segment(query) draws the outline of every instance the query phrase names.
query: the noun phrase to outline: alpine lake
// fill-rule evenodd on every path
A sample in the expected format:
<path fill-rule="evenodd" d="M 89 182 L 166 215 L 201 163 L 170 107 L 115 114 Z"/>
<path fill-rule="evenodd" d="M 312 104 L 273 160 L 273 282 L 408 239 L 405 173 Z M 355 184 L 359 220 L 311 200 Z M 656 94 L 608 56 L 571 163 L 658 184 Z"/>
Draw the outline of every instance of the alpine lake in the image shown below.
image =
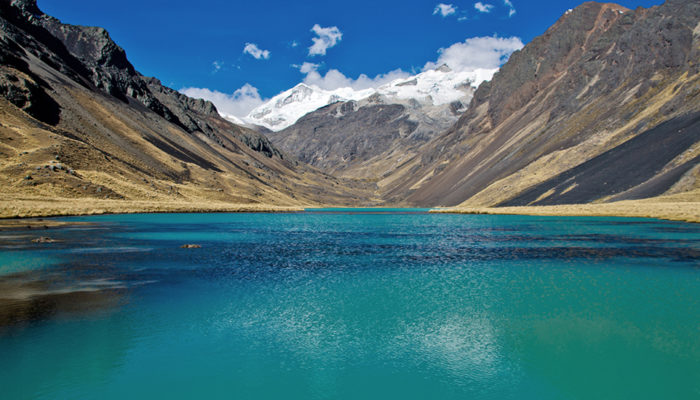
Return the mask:
<path fill-rule="evenodd" d="M 651 219 L 430 214 L 420 209 L 316 209 L 286 214 L 144 214 L 59 218 L 68 225 L 43 231 L 22 229 L 0 232 L 0 399 L 639 399 L 700 399 L 700 225 Z M 33 243 L 39 235 L 52 237 L 53 243 Z"/>

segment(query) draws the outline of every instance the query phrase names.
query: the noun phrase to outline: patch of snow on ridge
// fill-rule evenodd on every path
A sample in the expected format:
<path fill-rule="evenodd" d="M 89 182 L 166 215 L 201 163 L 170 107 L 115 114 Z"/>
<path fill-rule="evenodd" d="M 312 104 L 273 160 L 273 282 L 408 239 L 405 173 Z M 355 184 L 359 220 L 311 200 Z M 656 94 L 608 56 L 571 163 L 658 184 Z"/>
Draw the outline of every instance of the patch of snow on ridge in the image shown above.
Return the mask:
<path fill-rule="evenodd" d="M 480 69 L 458 72 L 452 70 L 445 64 L 436 69 L 428 70 L 407 78 L 399 79 L 376 88 L 357 90 L 347 87 L 330 90 L 325 90 L 313 85 L 301 83 L 293 88 L 279 94 L 252 110 L 242 121 L 247 124 L 262 126 L 274 131 L 279 131 L 292 125 L 301 117 L 324 106 L 337 102 L 354 101 L 365 99 L 375 94 L 383 95 L 389 101 L 414 99 L 423 105 L 439 106 L 452 103 L 458 100 L 462 101 L 466 104 L 471 98 L 471 94 L 476 87 L 484 81 L 489 80 L 498 69 Z M 233 121 L 233 116 L 224 116 Z"/>
<path fill-rule="evenodd" d="M 241 119 L 231 114 L 224 113 L 220 111 L 219 112 L 220 116 L 229 121 L 235 124 L 242 126 L 247 126 L 248 124 Z"/>

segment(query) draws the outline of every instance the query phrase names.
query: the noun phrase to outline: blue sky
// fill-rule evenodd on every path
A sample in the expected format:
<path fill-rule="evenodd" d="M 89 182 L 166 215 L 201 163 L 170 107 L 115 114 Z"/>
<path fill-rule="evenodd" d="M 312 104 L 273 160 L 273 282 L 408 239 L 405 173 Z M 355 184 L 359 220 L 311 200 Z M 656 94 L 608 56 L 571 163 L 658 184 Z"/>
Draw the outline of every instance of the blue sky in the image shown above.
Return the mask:
<path fill-rule="evenodd" d="M 352 80 L 364 73 L 370 78 L 399 69 L 407 73 L 418 72 L 429 62 L 438 61 L 438 50 L 474 37 L 518 38 L 525 44 L 542 33 L 568 9 L 576 7 L 581 1 L 500 0 L 474 1 L 375 0 L 329 1 L 250 0 L 246 1 L 205 0 L 38 0 L 41 9 L 67 23 L 105 27 L 117 43 L 125 49 L 130 60 L 142 74 L 159 78 L 164 84 L 177 89 L 192 87 L 231 94 L 248 83 L 262 99 L 268 98 L 301 82 L 306 77 L 298 68 L 306 62 L 323 76 L 332 68 Z M 660 4 L 662 0 L 625 0 L 617 3 L 630 8 Z M 318 55 L 325 46 L 321 45 L 310 51 L 314 38 L 325 37 L 327 44 L 336 44 Z"/>

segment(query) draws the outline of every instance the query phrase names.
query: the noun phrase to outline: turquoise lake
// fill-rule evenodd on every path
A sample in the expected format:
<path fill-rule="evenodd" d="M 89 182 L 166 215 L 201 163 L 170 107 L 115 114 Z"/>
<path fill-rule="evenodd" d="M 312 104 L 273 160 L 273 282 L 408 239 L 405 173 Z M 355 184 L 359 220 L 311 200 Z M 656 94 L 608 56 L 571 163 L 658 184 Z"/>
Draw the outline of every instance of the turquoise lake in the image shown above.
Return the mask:
<path fill-rule="evenodd" d="M 700 398 L 700 225 L 646 219 L 452 215 L 434 215 L 415 210 L 386 210 L 375 212 L 329 209 L 290 214 L 174 214 L 116 215 L 62 219 L 93 224 L 54 229 L 0 232 L 0 399 L 696 399 Z M 30 240 L 46 235 L 61 241 L 39 245 Z M 199 244 L 202 248 L 182 249 L 182 244 Z"/>

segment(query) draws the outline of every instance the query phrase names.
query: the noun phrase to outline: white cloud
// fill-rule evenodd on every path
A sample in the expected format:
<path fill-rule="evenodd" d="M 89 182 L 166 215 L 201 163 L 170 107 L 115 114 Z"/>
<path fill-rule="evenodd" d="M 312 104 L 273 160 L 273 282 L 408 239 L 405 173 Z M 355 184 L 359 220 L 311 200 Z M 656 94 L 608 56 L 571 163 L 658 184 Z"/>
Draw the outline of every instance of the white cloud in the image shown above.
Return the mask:
<path fill-rule="evenodd" d="M 494 7 L 494 5 L 490 4 L 485 4 L 481 2 L 478 2 L 474 4 L 474 8 L 478 11 L 482 13 L 490 13 L 491 11 Z"/>
<path fill-rule="evenodd" d="M 455 14 L 457 8 L 453 4 L 449 4 L 439 3 L 435 8 L 433 12 L 433 15 L 439 14 L 443 17 L 447 17 L 447 16 Z"/>
<path fill-rule="evenodd" d="M 299 46 L 299 43 L 295 40 L 293 40 L 290 44 L 291 47 L 294 48 L 295 48 Z"/>
<path fill-rule="evenodd" d="M 224 63 L 220 61 L 215 61 L 212 63 L 213 69 L 213 73 L 219 72 L 224 66 Z"/>
<path fill-rule="evenodd" d="M 516 10 L 511 0 L 503 0 L 505 6 L 509 8 L 509 15 L 507 16 L 512 17 L 515 13 L 516 15 Z"/>
<path fill-rule="evenodd" d="M 264 102 L 257 90 L 258 89 L 247 83 L 232 94 L 228 94 L 217 91 L 213 91 L 206 88 L 194 88 L 192 87 L 180 89 L 179 92 L 194 98 L 201 98 L 212 102 L 220 113 L 225 114 L 232 115 L 240 118 L 246 116 L 251 110 Z"/>
<path fill-rule="evenodd" d="M 463 42 L 459 42 L 438 51 L 438 59 L 434 62 L 425 63 L 424 70 L 434 69 L 445 64 L 457 72 L 481 69 L 496 69 L 505 62 L 512 52 L 523 47 L 522 41 L 518 37 L 500 38 L 495 36 L 469 38 Z M 357 90 L 375 88 L 399 79 L 407 78 L 413 74 L 398 69 L 372 77 L 362 74 L 353 79 L 336 69 L 330 69 L 324 74 L 320 73 L 321 64 L 305 62 L 300 65 L 292 65 L 305 75 L 303 82 L 309 85 L 314 85 L 326 90 L 331 90 L 348 87 Z M 188 96 L 213 101 L 220 113 L 242 118 L 248 115 L 251 110 L 264 103 L 257 89 L 248 83 L 231 94 L 228 94 L 204 88 L 184 88 L 179 91 Z"/>
<path fill-rule="evenodd" d="M 513 51 L 521 49 L 524 45 L 518 37 L 502 38 L 495 37 L 480 37 L 470 38 L 462 42 L 455 43 L 447 48 L 439 49 L 439 55 L 437 61 L 426 63 L 423 70 L 435 69 L 444 64 L 456 71 L 473 71 L 479 69 L 497 69 L 504 63 Z M 394 70 L 384 74 L 379 74 L 374 77 L 363 74 L 354 79 L 345 75 L 337 69 L 331 69 L 324 73 L 319 72 L 320 64 L 305 62 L 300 65 L 292 65 L 305 75 L 303 83 L 310 85 L 314 85 L 326 90 L 332 90 L 347 87 L 357 90 L 376 88 L 397 79 L 406 78 L 413 75 L 400 69 Z"/>
<path fill-rule="evenodd" d="M 301 73 L 306 74 L 311 73 L 309 72 L 317 71 L 320 66 L 320 64 L 313 63 L 307 62 L 305 62 L 301 65 L 294 65 L 295 67 L 299 69 Z"/>
<path fill-rule="evenodd" d="M 331 69 L 323 75 L 318 72 L 319 64 L 305 63 L 300 66 L 296 66 L 302 73 L 306 75 L 302 83 L 309 85 L 314 85 L 326 90 L 331 90 L 348 87 L 357 90 L 361 90 L 371 88 L 375 88 L 393 81 L 394 80 L 410 76 L 410 74 L 399 69 L 394 70 L 384 74 L 379 74 L 372 78 L 363 73 L 356 79 L 347 77 L 343 73 L 336 69 Z"/>
<path fill-rule="evenodd" d="M 263 59 L 270 59 L 270 51 L 260 49 L 257 44 L 251 43 L 246 43 L 246 44 L 243 50 L 243 54 L 249 54 L 258 60 Z"/>
<path fill-rule="evenodd" d="M 325 55 L 327 50 L 337 45 L 337 44 L 342 38 L 342 33 L 337 26 L 327 27 L 322 27 L 318 24 L 315 24 L 311 30 L 318 36 L 313 38 L 312 37 L 313 44 L 309 48 L 309 56 L 320 55 Z"/>
<path fill-rule="evenodd" d="M 437 62 L 429 62 L 424 66 L 424 70 L 435 69 L 445 64 L 455 71 L 470 71 L 478 69 L 493 69 L 498 68 L 505 62 L 512 52 L 521 49 L 524 45 L 518 37 L 502 38 L 495 37 L 478 37 L 470 38 L 462 42 L 455 43 L 447 48 L 438 49 L 439 56 Z"/>

